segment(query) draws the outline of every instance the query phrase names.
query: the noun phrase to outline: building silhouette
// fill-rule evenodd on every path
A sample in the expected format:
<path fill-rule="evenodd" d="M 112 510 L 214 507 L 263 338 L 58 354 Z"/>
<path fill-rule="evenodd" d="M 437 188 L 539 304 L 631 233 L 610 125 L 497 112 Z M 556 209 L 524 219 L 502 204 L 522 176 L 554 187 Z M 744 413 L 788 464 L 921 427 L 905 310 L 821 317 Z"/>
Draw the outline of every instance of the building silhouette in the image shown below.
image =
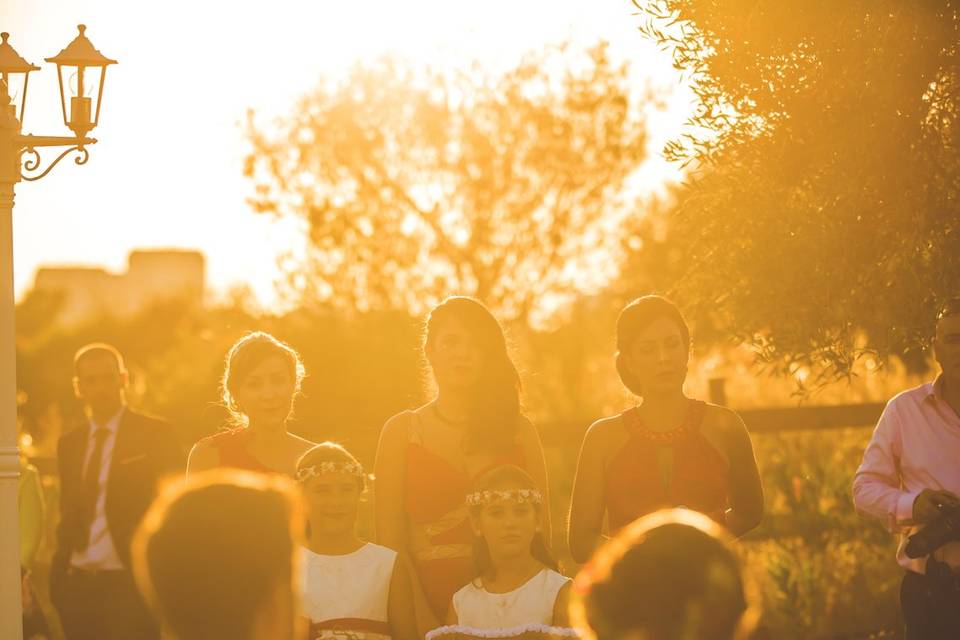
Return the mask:
<path fill-rule="evenodd" d="M 56 323 L 65 326 L 74 326 L 93 319 L 106 316 L 125 318 L 132 316 L 159 302 L 174 300 L 192 307 L 202 307 L 205 291 L 205 260 L 202 252 L 186 250 L 137 250 L 130 253 L 126 272 L 118 274 L 96 267 L 42 267 L 37 270 L 34 281 L 34 294 L 53 294 L 59 297 Z"/>

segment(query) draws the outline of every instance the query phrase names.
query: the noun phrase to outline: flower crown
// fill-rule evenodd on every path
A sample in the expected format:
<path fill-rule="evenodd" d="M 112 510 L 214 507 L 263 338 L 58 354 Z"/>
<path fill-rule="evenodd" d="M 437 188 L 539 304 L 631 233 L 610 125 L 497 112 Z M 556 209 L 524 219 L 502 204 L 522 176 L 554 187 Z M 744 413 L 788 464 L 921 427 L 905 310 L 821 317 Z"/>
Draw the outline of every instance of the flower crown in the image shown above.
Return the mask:
<path fill-rule="evenodd" d="M 311 478 L 330 473 L 344 473 L 360 477 L 363 477 L 363 469 L 359 464 L 352 462 L 342 462 L 324 461 L 311 466 L 298 469 L 296 476 L 296 480 L 301 483 Z"/>
<path fill-rule="evenodd" d="M 490 490 L 478 491 L 471 493 L 466 496 L 466 504 L 469 506 L 485 506 L 498 501 L 508 501 L 523 504 L 528 504 L 541 505 L 543 501 L 542 493 L 536 489 L 516 489 L 512 490 Z"/>

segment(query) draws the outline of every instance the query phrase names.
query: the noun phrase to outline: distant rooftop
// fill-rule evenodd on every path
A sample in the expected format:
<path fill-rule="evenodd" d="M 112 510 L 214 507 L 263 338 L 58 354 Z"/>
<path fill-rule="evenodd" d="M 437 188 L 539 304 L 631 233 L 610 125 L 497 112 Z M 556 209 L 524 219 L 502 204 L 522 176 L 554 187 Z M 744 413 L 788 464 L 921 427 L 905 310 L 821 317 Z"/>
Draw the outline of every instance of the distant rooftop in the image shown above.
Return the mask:
<path fill-rule="evenodd" d="M 181 249 L 164 249 L 160 250 L 135 250 L 129 254 L 127 272 L 113 273 L 101 267 L 82 265 L 51 265 L 38 268 L 35 275 L 33 290 L 39 292 L 57 292 L 64 296 L 58 314 L 58 322 L 65 325 L 76 325 L 103 316 L 129 317 L 162 300 L 177 299 L 188 305 L 202 306 L 205 293 L 205 258 L 201 252 Z"/>

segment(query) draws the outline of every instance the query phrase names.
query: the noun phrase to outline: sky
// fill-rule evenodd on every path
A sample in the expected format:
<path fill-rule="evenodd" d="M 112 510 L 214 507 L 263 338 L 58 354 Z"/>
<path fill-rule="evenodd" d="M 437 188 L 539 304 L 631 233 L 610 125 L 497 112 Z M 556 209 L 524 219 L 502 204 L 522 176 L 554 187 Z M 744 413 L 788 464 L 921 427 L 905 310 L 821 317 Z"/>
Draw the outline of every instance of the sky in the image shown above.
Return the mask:
<path fill-rule="evenodd" d="M 90 134 L 99 140 L 84 167 L 65 159 L 42 181 L 17 184 L 14 216 L 15 288 L 19 298 L 29 290 L 39 265 L 84 265 L 124 271 L 128 253 L 135 248 L 181 248 L 202 250 L 207 257 L 207 283 L 217 296 L 234 287 L 248 287 L 264 306 L 274 302 L 274 282 L 279 278 L 278 257 L 303 243 L 299 222 L 256 215 L 246 203 L 251 187 L 240 171 L 245 148 L 241 125 L 249 108 L 268 118 L 286 115 L 296 100 L 323 79 L 342 77 L 355 63 L 391 52 L 428 65 L 460 65 L 476 60 L 493 69 L 508 69 L 527 52 L 568 39 L 581 47 L 608 40 L 613 58 L 629 61 L 638 89 L 648 80 L 665 94 L 666 108 L 649 116 L 651 158 L 641 170 L 643 184 L 652 189 L 679 174 L 658 156 L 664 142 L 679 132 L 694 100 L 667 55 L 636 31 L 640 21 L 630 0 L 488 0 L 482 3 L 459 0 L 414 0 L 223 2 L 172 0 L 158 4 L 114 0 L 2 0 L 0 30 L 10 32 L 10 44 L 27 60 L 42 68 L 31 75 L 23 132 L 39 135 L 69 135 L 62 121 L 55 67 L 42 60 L 56 54 L 77 35 L 76 24 L 87 24 L 87 36 L 104 55 L 119 61 L 107 74 L 99 126 Z"/>

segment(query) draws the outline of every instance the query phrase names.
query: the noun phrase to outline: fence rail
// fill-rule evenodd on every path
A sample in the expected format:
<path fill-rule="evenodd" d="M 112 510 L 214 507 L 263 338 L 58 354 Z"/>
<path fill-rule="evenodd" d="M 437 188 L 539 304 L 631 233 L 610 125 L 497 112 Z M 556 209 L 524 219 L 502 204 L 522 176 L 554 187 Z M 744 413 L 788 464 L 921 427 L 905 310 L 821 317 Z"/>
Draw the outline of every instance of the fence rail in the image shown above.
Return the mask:
<path fill-rule="evenodd" d="M 757 408 L 737 410 L 751 434 L 776 433 L 790 431 L 814 431 L 853 427 L 874 427 L 884 408 L 886 403 L 864 403 L 800 407 L 783 407 Z M 543 425 L 541 436 L 546 445 L 568 444 L 572 441 L 579 442 L 589 423 L 586 419 L 578 422 L 570 421 L 557 422 Z"/>

